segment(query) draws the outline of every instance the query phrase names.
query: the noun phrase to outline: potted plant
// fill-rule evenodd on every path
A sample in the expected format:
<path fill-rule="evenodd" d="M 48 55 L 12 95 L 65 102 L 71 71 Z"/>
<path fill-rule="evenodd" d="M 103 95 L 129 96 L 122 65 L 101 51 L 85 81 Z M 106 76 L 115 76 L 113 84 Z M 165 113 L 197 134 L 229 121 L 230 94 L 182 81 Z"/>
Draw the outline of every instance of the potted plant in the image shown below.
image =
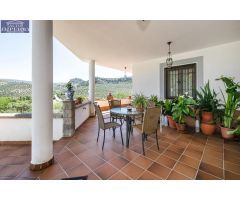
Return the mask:
<path fill-rule="evenodd" d="M 65 94 L 66 99 L 69 100 L 73 100 L 74 92 L 72 83 L 70 81 L 66 84 L 67 92 Z"/>
<path fill-rule="evenodd" d="M 223 122 L 223 126 L 221 126 L 221 130 L 222 136 L 224 139 L 230 139 L 234 137 L 234 134 L 229 134 L 230 131 L 231 133 L 232 128 L 232 124 L 235 111 L 239 108 L 240 108 L 240 84 L 234 81 L 234 79 L 235 78 L 222 76 L 219 78 L 215 80 L 220 80 L 224 83 L 226 95 L 227 96 L 226 98 L 221 90 L 224 102 L 224 111 Z"/>
<path fill-rule="evenodd" d="M 230 131 L 229 130 L 229 134 L 239 135 L 238 136 L 240 135 L 240 115 L 237 120 L 238 121 L 238 125 L 234 130 Z"/>
<path fill-rule="evenodd" d="M 82 104 L 82 103 L 85 99 L 85 97 L 84 96 L 80 96 L 76 98 L 76 104 Z"/>
<path fill-rule="evenodd" d="M 159 98 L 155 95 L 151 95 L 149 99 L 148 100 L 148 106 L 153 107 L 162 107 L 163 105 L 163 101 L 158 99 Z"/>
<path fill-rule="evenodd" d="M 164 103 L 163 104 L 163 114 L 167 116 L 168 124 L 169 122 L 169 127 L 172 128 L 176 129 L 176 123 L 173 118 L 172 115 L 172 109 L 174 105 L 176 100 L 174 100 L 166 99 Z"/>
<path fill-rule="evenodd" d="M 186 127 L 185 120 L 186 116 L 194 116 L 194 113 L 192 109 L 191 108 L 193 104 L 194 106 L 196 102 L 192 99 L 193 98 L 183 96 L 179 96 L 177 100 L 177 103 L 173 105 L 172 112 L 173 119 L 176 121 L 176 126 L 178 131 L 183 132 L 181 131 L 185 131 Z"/>
<path fill-rule="evenodd" d="M 215 132 L 216 128 L 216 124 L 213 120 L 212 122 L 207 122 L 201 123 L 201 132 L 205 135 L 211 135 Z"/>
<path fill-rule="evenodd" d="M 212 122 L 214 119 L 214 113 L 219 105 L 219 102 L 217 98 L 217 93 L 213 90 L 210 89 L 210 85 L 208 80 L 207 85 L 206 83 L 204 87 L 201 87 L 201 90 L 196 92 L 198 98 L 197 101 L 198 106 L 201 112 L 201 119 L 203 123 L 210 122 Z"/>
<path fill-rule="evenodd" d="M 143 112 L 147 105 L 148 100 L 147 99 L 143 94 L 136 94 L 135 96 L 134 94 L 133 100 L 132 104 L 133 102 L 133 105 L 137 108 L 135 109 L 141 112 Z"/>

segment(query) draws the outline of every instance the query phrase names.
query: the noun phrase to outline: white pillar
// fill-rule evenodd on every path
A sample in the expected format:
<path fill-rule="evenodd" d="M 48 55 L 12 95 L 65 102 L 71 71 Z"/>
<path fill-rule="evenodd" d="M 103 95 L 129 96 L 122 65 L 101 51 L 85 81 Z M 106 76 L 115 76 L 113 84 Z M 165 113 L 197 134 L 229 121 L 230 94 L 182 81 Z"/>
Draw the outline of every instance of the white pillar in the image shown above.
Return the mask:
<path fill-rule="evenodd" d="M 31 169 L 39 169 L 46 167 L 53 162 L 53 104 L 52 100 L 53 90 L 53 32 L 52 21 L 33 21 L 32 24 L 32 148 Z"/>
<path fill-rule="evenodd" d="M 90 116 L 94 116 L 95 115 L 95 111 L 93 103 L 95 102 L 95 60 L 90 60 L 89 65 L 89 99 L 91 102 Z"/>

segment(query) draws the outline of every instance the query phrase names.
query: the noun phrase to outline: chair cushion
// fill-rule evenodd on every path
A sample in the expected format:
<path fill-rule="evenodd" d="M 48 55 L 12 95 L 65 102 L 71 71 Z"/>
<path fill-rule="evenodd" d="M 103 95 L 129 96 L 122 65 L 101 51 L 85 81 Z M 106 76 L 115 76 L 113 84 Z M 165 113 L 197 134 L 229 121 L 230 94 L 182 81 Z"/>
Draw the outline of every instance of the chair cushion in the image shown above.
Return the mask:
<path fill-rule="evenodd" d="M 121 125 L 119 123 L 115 122 L 108 122 L 106 123 L 105 124 L 105 129 L 113 128 L 116 127 L 120 127 Z"/>

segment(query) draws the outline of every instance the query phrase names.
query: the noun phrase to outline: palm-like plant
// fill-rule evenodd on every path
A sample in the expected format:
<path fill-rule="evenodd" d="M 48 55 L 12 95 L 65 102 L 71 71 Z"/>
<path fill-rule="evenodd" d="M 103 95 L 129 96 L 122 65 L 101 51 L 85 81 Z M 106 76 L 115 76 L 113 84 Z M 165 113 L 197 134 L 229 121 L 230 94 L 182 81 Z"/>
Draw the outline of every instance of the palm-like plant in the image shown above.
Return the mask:
<path fill-rule="evenodd" d="M 224 111 L 223 124 L 225 128 L 231 128 L 232 123 L 234 114 L 236 110 L 236 109 L 240 108 L 240 83 L 234 81 L 234 79 L 235 78 L 222 76 L 219 78 L 215 80 L 222 80 L 225 86 L 225 91 L 227 95 L 227 99 L 224 95 L 222 91 L 221 91 L 224 101 Z"/>
<path fill-rule="evenodd" d="M 148 102 L 147 97 L 140 93 L 141 94 L 138 94 L 134 95 L 133 100 L 133 102 L 132 102 L 134 106 L 141 108 L 145 108 L 146 107 Z"/>
<path fill-rule="evenodd" d="M 158 96 L 154 95 L 151 95 L 149 99 L 149 102 L 153 102 L 154 103 L 156 107 L 162 107 L 164 103 L 163 102 L 163 101 L 158 99 Z"/>
<path fill-rule="evenodd" d="M 200 91 L 196 91 L 197 97 L 198 97 L 197 101 L 198 107 L 199 105 L 200 110 L 208 112 L 212 112 L 214 113 L 217 109 L 219 105 L 219 100 L 217 98 L 217 93 L 213 90 L 210 89 L 210 86 L 209 81 L 204 85 L 205 86 L 200 88 Z"/>

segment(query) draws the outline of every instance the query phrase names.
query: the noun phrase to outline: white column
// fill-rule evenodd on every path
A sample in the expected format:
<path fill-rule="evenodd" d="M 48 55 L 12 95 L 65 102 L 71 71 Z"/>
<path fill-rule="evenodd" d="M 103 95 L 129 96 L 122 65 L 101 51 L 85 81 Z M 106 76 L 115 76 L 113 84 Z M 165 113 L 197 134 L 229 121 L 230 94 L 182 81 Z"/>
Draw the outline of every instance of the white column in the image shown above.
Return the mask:
<path fill-rule="evenodd" d="M 49 161 L 53 158 L 53 104 L 52 100 L 53 90 L 53 30 L 52 21 L 33 21 L 32 24 L 32 150 L 31 167 L 34 166 L 43 164 Z"/>
<path fill-rule="evenodd" d="M 94 116 L 95 115 L 95 111 L 93 103 L 95 102 L 95 60 L 90 60 L 89 65 L 89 99 L 91 102 L 90 116 Z"/>

